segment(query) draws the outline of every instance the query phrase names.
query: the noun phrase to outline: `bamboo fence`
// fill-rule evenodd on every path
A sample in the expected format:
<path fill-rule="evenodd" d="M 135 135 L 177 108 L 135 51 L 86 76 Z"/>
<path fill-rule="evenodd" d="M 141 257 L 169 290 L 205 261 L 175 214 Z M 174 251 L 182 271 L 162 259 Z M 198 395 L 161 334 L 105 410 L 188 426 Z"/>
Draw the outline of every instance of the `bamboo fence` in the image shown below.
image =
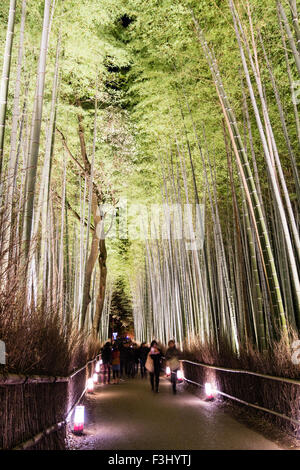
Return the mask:
<path fill-rule="evenodd" d="M 11 374 L 0 378 L 0 449 L 7 450 L 61 450 L 65 448 L 66 426 L 74 408 L 86 391 L 87 378 L 93 374 L 97 357 L 76 371 L 68 377 L 28 376 Z"/>
<path fill-rule="evenodd" d="M 187 360 L 182 360 L 182 365 L 184 372 L 184 380 L 189 384 L 197 386 L 204 387 L 206 383 L 211 383 L 215 396 L 221 396 L 232 400 L 262 412 L 267 419 L 271 419 L 277 425 L 286 429 L 298 437 L 300 426 L 300 415 L 299 411 L 300 399 L 300 380 L 286 378 L 257 373 L 251 371 L 213 366 L 201 363 L 198 363 Z"/>

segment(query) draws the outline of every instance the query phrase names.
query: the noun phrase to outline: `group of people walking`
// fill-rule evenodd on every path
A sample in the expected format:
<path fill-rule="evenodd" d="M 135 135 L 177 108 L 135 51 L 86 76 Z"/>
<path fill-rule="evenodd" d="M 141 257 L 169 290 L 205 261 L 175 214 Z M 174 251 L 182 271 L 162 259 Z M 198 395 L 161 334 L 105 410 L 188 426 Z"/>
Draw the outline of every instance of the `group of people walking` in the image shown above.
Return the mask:
<path fill-rule="evenodd" d="M 159 391 L 159 383 L 161 367 L 162 356 L 162 352 L 155 340 L 153 340 L 150 347 L 150 351 L 147 357 L 146 367 L 150 373 L 150 378 L 151 388 L 153 392 L 158 393 Z M 170 340 L 168 344 L 168 348 L 165 353 L 166 365 L 170 367 L 172 390 L 174 395 L 176 393 L 177 377 L 177 373 L 180 367 L 180 363 L 179 361 L 182 355 L 181 351 L 176 348 L 175 340 Z"/>
<path fill-rule="evenodd" d="M 108 341 L 102 349 L 101 354 L 102 362 L 101 375 L 103 384 L 107 384 L 111 383 L 118 384 L 124 377 L 131 378 L 135 378 L 138 373 L 139 365 L 140 367 L 140 374 L 142 379 L 147 378 L 147 372 L 149 372 L 151 388 L 153 392 L 158 393 L 160 376 L 163 357 L 166 361 L 166 365 L 170 367 L 171 375 L 171 381 L 173 393 L 176 394 L 177 372 L 180 368 L 180 364 L 179 360 L 182 354 L 177 348 L 174 340 L 170 340 L 164 356 L 162 350 L 158 345 L 157 341 L 153 340 L 149 348 L 144 341 L 138 348 L 137 344 L 130 341 L 117 341 L 112 344 Z"/>
<path fill-rule="evenodd" d="M 102 383 L 106 384 L 111 383 L 119 383 L 119 381 L 125 377 L 130 378 L 135 378 L 138 373 L 139 366 L 140 364 L 140 371 L 142 379 L 146 377 L 146 373 L 145 364 L 149 350 L 145 343 L 142 343 L 139 348 L 137 344 L 129 341 L 119 341 L 112 344 L 108 341 L 101 350 L 102 366 L 101 373 L 102 379 Z M 111 376 L 111 371 L 112 373 L 112 379 Z"/>

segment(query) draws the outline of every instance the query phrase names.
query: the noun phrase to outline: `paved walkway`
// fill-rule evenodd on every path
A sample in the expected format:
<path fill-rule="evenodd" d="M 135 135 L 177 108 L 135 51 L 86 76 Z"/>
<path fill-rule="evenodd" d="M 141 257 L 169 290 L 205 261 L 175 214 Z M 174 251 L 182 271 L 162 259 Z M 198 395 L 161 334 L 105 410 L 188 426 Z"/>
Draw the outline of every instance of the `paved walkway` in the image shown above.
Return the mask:
<path fill-rule="evenodd" d="M 195 449 L 204 450 L 231 450 L 235 449 L 246 450 L 258 449 L 263 450 L 281 450 L 278 446 L 261 435 L 238 422 L 222 409 L 214 402 L 207 402 L 182 389 L 174 396 L 171 392 L 171 386 L 169 381 L 161 378 L 160 393 L 156 394 L 151 392 L 148 380 L 135 379 L 122 382 L 118 385 L 98 385 L 93 395 L 89 394 L 87 400 L 85 435 L 77 441 L 80 449 L 113 450 L 191 450 Z"/>

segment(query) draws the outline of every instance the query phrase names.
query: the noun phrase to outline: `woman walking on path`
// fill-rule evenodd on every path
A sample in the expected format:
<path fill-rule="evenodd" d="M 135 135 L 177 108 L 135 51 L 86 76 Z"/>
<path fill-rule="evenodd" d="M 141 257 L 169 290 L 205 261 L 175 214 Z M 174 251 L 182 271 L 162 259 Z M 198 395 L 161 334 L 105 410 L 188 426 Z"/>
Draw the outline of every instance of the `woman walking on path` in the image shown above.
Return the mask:
<path fill-rule="evenodd" d="M 131 368 L 130 361 L 131 352 L 130 347 L 130 345 L 127 340 L 124 344 L 124 349 L 123 353 L 124 361 L 124 374 L 128 377 L 126 378 L 130 378 L 130 366 Z"/>
<path fill-rule="evenodd" d="M 118 384 L 119 383 L 120 373 L 120 352 L 118 347 L 116 346 L 118 345 L 114 345 L 112 351 L 112 364 L 113 378 L 113 382 L 114 384 Z"/>
<path fill-rule="evenodd" d="M 102 383 L 105 384 L 109 384 L 110 382 L 110 372 L 111 368 L 112 356 L 111 343 L 107 342 L 104 346 L 101 352 L 101 358 L 103 362 L 102 367 Z"/>
<path fill-rule="evenodd" d="M 127 377 L 128 378 L 134 378 L 135 357 L 134 348 L 133 349 L 133 344 L 130 344 L 127 350 L 128 358 Z"/>
<path fill-rule="evenodd" d="M 124 378 L 123 377 L 125 374 L 126 356 L 126 353 L 124 345 L 123 341 L 122 343 L 121 341 L 119 345 L 120 357 L 120 378 Z"/>
<path fill-rule="evenodd" d="M 139 349 L 137 344 L 135 343 L 133 343 L 133 355 L 134 359 L 133 370 L 133 375 L 132 373 L 133 378 L 135 377 L 138 372 L 139 358 Z"/>
<path fill-rule="evenodd" d="M 146 364 L 146 368 L 149 370 L 150 374 L 150 379 L 151 387 L 152 391 L 158 393 L 159 391 L 159 381 L 161 365 L 161 361 L 162 355 L 157 343 L 154 339 L 151 343 L 150 347 L 150 351 L 147 358 Z"/>
<path fill-rule="evenodd" d="M 165 357 L 167 362 L 167 366 L 169 366 L 171 371 L 171 379 L 173 394 L 176 394 L 177 374 L 178 371 L 180 367 L 180 363 L 179 360 L 182 354 L 181 351 L 176 348 L 175 342 L 174 340 L 170 340 L 168 344 L 168 348 L 166 352 Z"/>
<path fill-rule="evenodd" d="M 141 379 L 146 378 L 146 369 L 145 365 L 149 351 L 149 346 L 148 348 L 145 342 L 143 342 L 140 347 L 139 350 L 139 357 L 140 365 Z"/>

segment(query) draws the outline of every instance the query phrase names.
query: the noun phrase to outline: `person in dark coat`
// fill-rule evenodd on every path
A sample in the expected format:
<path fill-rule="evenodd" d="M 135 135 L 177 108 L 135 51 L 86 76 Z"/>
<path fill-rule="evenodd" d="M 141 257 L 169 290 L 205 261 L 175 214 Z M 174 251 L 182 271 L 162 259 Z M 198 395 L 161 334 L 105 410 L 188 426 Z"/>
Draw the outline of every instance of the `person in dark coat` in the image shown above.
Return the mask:
<path fill-rule="evenodd" d="M 121 341 L 119 345 L 120 357 L 120 378 L 123 378 L 126 372 L 126 352 L 123 341 L 122 343 Z"/>
<path fill-rule="evenodd" d="M 170 368 L 171 372 L 171 382 L 172 386 L 173 394 L 176 394 L 177 374 L 178 371 L 180 367 L 180 363 L 179 361 L 182 355 L 181 351 L 176 348 L 176 345 L 174 340 L 170 340 L 168 344 L 168 348 L 166 352 L 165 356 L 167 363 L 167 364 Z"/>
<path fill-rule="evenodd" d="M 113 382 L 114 384 L 118 384 L 119 383 L 120 373 L 120 352 L 118 347 L 117 344 L 114 344 L 112 350 L 112 366 L 113 378 Z"/>
<path fill-rule="evenodd" d="M 135 353 L 133 344 L 130 344 L 128 350 L 128 366 L 127 377 L 130 378 L 134 378 L 135 374 Z"/>
<path fill-rule="evenodd" d="M 138 350 L 138 355 L 140 363 L 141 378 L 146 378 L 147 374 L 146 370 L 145 365 L 147 358 L 147 356 L 150 350 L 147 346 L 145 342 L 143 342 Z"/>
<path fill-rule="evenodd" d="M 124 345 L 123 358 L 124 356 L 124 371 L 128 379 L 129 377 L 130 379 L 131 365 L 131 350 L 129 342 L 125 342 Z"/>
<path fill-rule="evenodd" d="M 132 376 L 135 377 L 138 372 L 139 358 L 139 349 L 137 344 L 135 343 L 133 343 L 133 355 L 134 359 L 133 372 Z"/>
<path fill-rule="evenodd" d="M 111 365 L 112 359 L 112 354 L 111 343 L 107 342 L 102 349 L 101 353 L 102 365 L 102 383 L 105 384 L 109 384 L 110 382 Z"/>
<path fill-rule="evenodd" d="M 159 391 L 159 382 L 161 366 L 161 361 L 162 355 L 161 351 L 158 346 L 158 343 L 154 340 L 151 342 L 149 355 L 153 362 L 153 372 L 150 372 L 150 379 L 151 387 L 152 391 L 158 393 Z"/>

